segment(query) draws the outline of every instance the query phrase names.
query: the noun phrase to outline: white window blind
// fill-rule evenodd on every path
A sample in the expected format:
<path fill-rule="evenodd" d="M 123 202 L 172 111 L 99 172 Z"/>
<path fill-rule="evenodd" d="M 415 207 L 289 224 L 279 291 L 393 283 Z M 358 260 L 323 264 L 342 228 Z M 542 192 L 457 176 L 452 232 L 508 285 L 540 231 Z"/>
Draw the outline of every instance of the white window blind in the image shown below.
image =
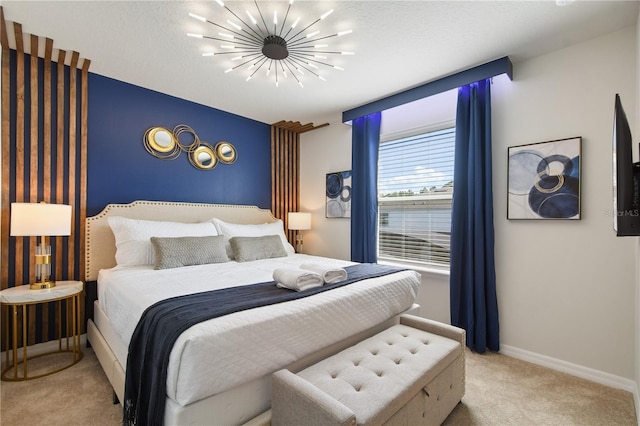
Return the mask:
<path fill-rule="evenodd" d="M 453 191 L 453 179 L 455 128 L 448 128 L 414 136 L 401 138 L 380 143 L 378 171 L 379 237 L 378 258 L 382 260 L 421 264 L 431 267 L 448 268 L 450 255 L 451 208 Z"/>

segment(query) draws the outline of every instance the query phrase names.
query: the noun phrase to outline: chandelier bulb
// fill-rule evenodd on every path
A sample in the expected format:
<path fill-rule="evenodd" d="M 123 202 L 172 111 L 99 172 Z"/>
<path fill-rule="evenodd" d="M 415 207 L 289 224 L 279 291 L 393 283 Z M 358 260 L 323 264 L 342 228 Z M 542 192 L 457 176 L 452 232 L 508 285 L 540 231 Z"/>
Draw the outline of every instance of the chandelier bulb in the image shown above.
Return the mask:
<path fill-rule="evenodd" d="M 322 15 L 321 15 L 320 19 L 323 20 L 328 16 L 333 13 L 334 10 L 332 9 L 328 11 Z"/>
<path fill-rule="evenodd" d="M 247 10 L 246 12 L 248 16 L 252 23 L 252 24 L 256 25 L 257 24 L 257 20 L 253 17 L 249 11 Z"/>
<path fill-rule="evenodd" d="M 239 31 L 243 30 L 241 29 L 243 28 L 239 25 L 229 20 L 227 20 L 227 23 L 231 25 Z"/>
<path fill-rule="evenodd" d="M 224 7 L 224 5 L 223 1 L 219 0 L 216 0 L 217 3 L 222 7 Z"/>
<path fill-rule="evenodd" d="M 305 37 L 310 38 L 320 33 L 320 31 L 315 31 L 310 33 Z"/>
<path fill-rule="evenodd" d="M 188 33 L 187 34 L 188 37 L 198 38 L 202 39 L 203 37 L 203 35 L 202 34 Z"/>
<path fill-rule="evenodd" d="M 189 13 L 189 16 L 198 20 L 203 21 L 201 22 L 206 22 L 206 18 L 195 14 L 193 13 Z"/>

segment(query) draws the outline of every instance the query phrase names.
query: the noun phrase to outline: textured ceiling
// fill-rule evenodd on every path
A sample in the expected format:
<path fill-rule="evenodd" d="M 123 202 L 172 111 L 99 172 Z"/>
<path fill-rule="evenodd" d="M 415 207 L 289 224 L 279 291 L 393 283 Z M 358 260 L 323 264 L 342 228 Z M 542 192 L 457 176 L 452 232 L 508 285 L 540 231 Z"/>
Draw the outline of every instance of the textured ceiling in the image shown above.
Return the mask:
<path fill-rule="evenodd" d="M 464 69 L 507 55 L 514 63 L 516 80 L 518 61 L 596 37 L 635 23 L 638 16 L 639 1 L 577 1 L 568 6 L 559 7 L 552 1 L 300 1 L 292 5 L 292 16 L 310 20 L 333 8 L 335 12 L 317 26 L 326 33 L 352 28 L 353 33 L 337 39 L 328 40 L 332 47 L 356 52 L 356 56 L 338 56 L 335 62 L 345 70 L 320 70 L 327 82 L 308 75 L 302 76 L 303 89 L 290 78 L 282 82 L 278 87 L 261 72 L 248 82 L 246 72 L 223 73 L 230 65 L 229 56 L 203 57 L 202 53 L 220 43 L 186 37 L 186 32 L 202 32 L 213 36 L 218 30 L 187 16 L 190 11 L 222 23 L 230 18 L 214 1 L 2 1 L 5 20 L 22 23 L 24 32 L 52 38 L 57 48 L 77 51 L 92 62 L 89 71 L 264 122 L 273 123 L 281 120 L 314 121 Z M 247 8 L 255 8 L 251 2 L 229 1 L 227 7 L 241 14 Z M 258 2 L 266 14 L 275 7 L 285 11 L 287 2 Z"/>

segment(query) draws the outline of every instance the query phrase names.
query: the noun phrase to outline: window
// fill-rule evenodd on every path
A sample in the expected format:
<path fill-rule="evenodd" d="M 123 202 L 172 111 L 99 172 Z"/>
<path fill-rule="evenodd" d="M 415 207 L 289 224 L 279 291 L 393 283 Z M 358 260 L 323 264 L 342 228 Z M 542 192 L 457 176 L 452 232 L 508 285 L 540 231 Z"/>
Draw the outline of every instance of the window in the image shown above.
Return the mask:
<path fill-rule="evenodd" d="M 452 205 L 455 128 L 448 128 L 416 135 L 380 142 L 378 172 L 379 237 L 378 260 L 418 264 L 423 266 L 448 269 L 450 254 L 451 206 Z"/>

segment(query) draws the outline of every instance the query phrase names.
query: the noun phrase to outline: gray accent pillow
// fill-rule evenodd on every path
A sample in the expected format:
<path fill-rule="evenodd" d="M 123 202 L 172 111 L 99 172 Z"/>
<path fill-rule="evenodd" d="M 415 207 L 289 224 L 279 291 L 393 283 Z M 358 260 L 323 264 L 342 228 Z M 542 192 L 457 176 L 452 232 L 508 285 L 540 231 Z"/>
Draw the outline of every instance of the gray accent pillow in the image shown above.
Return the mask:
<path fill-rule="evenodd" d="M 229 241 L 233 254 L 234 259 L 238 262 L 244 262 L 270 258 L 285 257 L 288 255 L 282 243 L 281 239 L 277 234 L 257 237 L 232 237 Z"/>
<path fill-rule="evenodd" d="M 150 237 L 151 243 L 154 249 L 155 257 L 154 268 L 155 270 L 181 267 L 186 266 L 228 262 L 229 259 L 226 252 L 224 236 L 220 235 L 216 236 L 188 237 Z"/>

